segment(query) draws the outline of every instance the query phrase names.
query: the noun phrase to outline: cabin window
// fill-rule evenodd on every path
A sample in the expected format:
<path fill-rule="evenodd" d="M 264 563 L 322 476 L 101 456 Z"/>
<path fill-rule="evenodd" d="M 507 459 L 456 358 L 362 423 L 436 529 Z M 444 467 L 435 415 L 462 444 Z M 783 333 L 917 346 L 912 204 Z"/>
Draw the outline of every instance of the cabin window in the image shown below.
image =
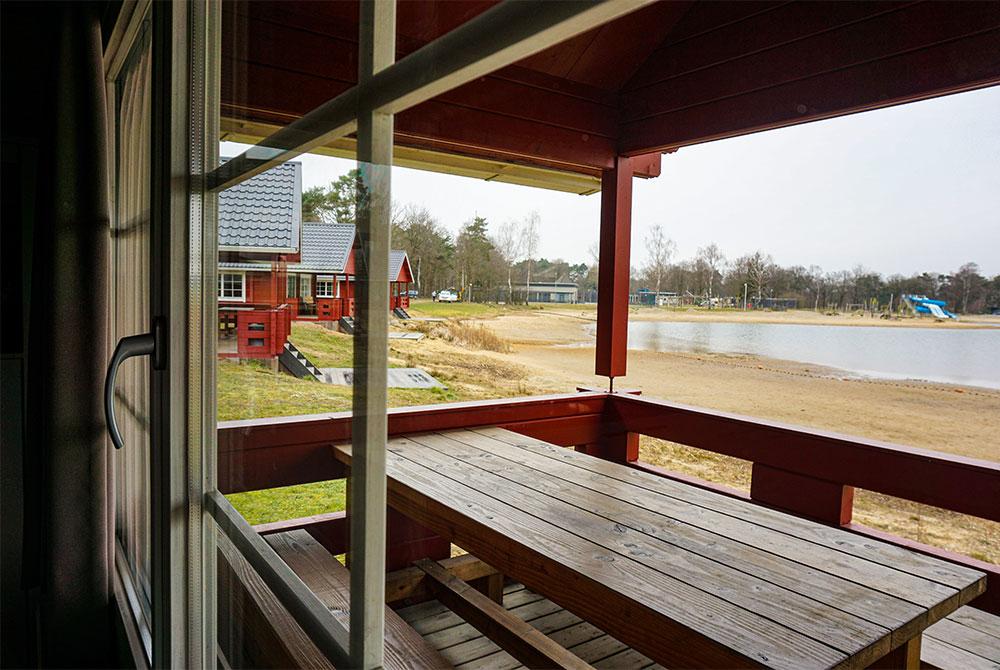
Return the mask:
<path fill-rule="evenodd" d="M 331 278 L 318 278 L 316 284 L 316 297 L 321 298 L 334 298 L 334 280 Z"/>
<path fill-rule="evenodd" d="M 290 274 L 287 275 L 286 292 L 286 298 L 296 298 L 298 295 L 298 275 Z"/>
<path fill-rule="evenodd" d="M 311 276 L 307 275 L 302 275 L 299 279 L 299 294 L 301 298 L 309 298 L 312 296 L 311 285 Z"/>
<path fill-rule="evenodd" d="M 245 273 L 220 272 L 218 278 L 218 298 L 222 301 L 245 301 Z"/>

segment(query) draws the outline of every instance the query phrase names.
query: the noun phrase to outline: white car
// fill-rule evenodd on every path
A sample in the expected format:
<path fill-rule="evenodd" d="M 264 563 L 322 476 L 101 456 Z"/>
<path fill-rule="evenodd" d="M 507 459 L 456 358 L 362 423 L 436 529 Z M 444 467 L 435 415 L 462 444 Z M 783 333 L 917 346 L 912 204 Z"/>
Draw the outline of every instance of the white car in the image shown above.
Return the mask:
<path fill-rule="evenodd" d="M 436 300 L 439 302 L 458 302 L 459 298 L 457 294 L 453 291 L 449 290 L 443 290 L 437 293 Z"/>

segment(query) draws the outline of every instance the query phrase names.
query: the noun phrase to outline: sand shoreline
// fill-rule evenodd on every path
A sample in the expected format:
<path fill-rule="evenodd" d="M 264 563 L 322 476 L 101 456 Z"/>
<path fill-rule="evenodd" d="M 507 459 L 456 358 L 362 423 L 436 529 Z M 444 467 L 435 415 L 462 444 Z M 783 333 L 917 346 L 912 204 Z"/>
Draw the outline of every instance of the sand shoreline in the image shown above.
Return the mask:
<path fill-rule="evenodd" d="M 690 323 L 708 322 L 834 326 L 902 328 L 971 329 L 1000 329 L 1000 316 L 984 315 L 963 316 L 956 320 L 939 320 L 931 318 L 895 318 L 889 319 L 851 314 L 827 314 L 806 310 L 770 311 L 712 310 L 698 308 L 657 308 L 630 306 L 629 319 L 633 321 L 679 322 Z M 592 306 L 554 306 L 546 305 L 539 311 L 558 316 L 569 317 L 596 322 L 596 309 Z"/>

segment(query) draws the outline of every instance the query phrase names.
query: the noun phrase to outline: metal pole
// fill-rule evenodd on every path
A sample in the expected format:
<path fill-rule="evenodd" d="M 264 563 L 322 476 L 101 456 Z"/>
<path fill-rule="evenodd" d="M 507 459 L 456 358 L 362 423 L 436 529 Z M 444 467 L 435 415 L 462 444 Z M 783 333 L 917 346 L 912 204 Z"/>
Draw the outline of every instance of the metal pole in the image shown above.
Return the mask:
<path fill-rule="evenodd" d="M 359 180 L 357 186 L 357 310 L 355 326 L 351 485 L 349 498 L 350 536 L 350 652 L 352 668 L 373 669 L 383 666 L 386 505 L 385 453 L 387 440 L 387 367 L 389 311 L 389 272 L 393 114 L 376 111 L 374 102 L 363 95 L 359 100 L 357 127 Z M 360 2 L 359 51 L 359 89 L 377 73 L 393 63 L 395 55 L 395 0 Z"/>

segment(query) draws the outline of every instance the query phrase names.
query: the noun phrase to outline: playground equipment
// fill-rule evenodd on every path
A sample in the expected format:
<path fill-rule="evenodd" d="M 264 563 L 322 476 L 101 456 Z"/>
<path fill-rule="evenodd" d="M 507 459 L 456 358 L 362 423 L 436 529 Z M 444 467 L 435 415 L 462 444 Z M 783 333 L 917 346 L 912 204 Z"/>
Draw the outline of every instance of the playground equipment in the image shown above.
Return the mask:
<path fill-rule="evenodd" d="M 942 319 L 948 318 L 953 319 L 957 319 L 957 315 L 943 308 L 947 305 L 946 301 L 931 299 L 923 295 L 903 295 L 902 298 L 905 304 L 916 316 L 931 315 L 937 318 Z"/>

